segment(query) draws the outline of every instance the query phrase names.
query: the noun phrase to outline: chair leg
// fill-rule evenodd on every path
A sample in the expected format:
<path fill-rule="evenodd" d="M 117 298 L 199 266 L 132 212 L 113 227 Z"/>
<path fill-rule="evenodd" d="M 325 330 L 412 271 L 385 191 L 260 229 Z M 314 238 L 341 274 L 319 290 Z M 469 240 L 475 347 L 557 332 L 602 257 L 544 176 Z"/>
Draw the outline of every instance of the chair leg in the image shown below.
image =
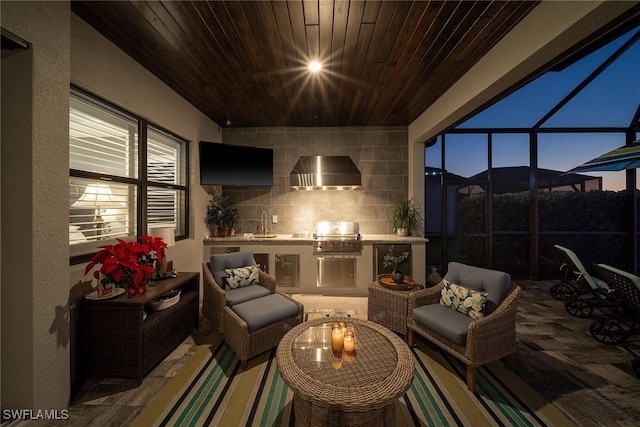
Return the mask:
<path fill-rule="evenodd" d="M 407 328 L 407 344 L 409 348 L 413 348 L 413 338 L 414 340 L 413 333 L 414 331 L 411 329 Z"/>
<path fill-rule="evenodd" d="M 475 366 L 467 365 L 467 386 L 470 392 L 475 392 L 476 374 L 477 369 Z"/>
<path fill-rule="evenodd" d="M 515 353 L 513 353 L 511 354 L 506 356 L 502 358 L 502 360 L 505 365 L 510 371 L 514 371 L 515 359 Z"/>

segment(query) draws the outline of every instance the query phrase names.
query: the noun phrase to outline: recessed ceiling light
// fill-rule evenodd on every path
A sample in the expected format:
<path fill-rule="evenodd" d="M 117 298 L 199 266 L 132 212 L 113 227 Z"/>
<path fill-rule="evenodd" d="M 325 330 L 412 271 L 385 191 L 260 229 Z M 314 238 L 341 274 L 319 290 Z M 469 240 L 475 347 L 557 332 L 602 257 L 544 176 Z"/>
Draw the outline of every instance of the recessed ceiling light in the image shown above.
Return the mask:
<path fill-rule="evenodd" d="M 308 66 L 311 72 L 319 72 L 321 68 L 321 65 L 319 61 L 311 61 Z"/>

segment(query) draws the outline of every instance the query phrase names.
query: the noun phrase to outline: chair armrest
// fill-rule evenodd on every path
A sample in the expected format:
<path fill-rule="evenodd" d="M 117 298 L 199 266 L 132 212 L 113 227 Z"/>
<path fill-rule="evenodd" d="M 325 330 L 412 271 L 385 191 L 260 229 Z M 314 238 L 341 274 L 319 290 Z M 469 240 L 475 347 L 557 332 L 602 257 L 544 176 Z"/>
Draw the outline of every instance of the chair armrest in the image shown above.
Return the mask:
<path fill-rule="evenodd" d="M 479 365 L 498 359 L 514 352 L 516 348 L 516 325 L 517 303 L 521 289 L 520 286 L 512 285 L 505 298 L 497 309 L 489 315 L 475 321 L 469 325 L 466 344 L 465 357 Z"/>
<path fill-rule="evenodd" d="M 268 289 L 269 289 L 272 294 L 276 292 L 276 285 L 277 287 L 276 279 L 275 277 L 261 270 L 260 269 L 259 276 L 259 284 L 264 287 Z"/>
<path fill-rule="evenodd" d="M 409 295 L 408 300 L 408 322 L 413 324 L 413 310 L 416 308 L 421 306 L 439 303 L 440 298 L 441 294 L 441 290 L 443 286 L 442 281 L 439 284 L 432 287 L 413 292 Z"/>
<path fill-rule="evenodd" d="M 202 314 L 217 328 L 221 331 L 222 329 L 222 309 L 227 305 L 226 294 L 220 285 L 214 279 L 208 263 L 202 263 L 203 273 L 203 293 Z"/>
<path fill-rule="evenodd" d="M 208 263 L 203 263 L 203 270 L 204 284 L 208 286 L 209 290 L 210 291 L 216 294 L 213 296 L 219 298 L 223 302 L 224 302 L 223 306 L 226 305 L 226 295 L 224 290 L 222 286 L 216 282 L 211 271 Z"/>

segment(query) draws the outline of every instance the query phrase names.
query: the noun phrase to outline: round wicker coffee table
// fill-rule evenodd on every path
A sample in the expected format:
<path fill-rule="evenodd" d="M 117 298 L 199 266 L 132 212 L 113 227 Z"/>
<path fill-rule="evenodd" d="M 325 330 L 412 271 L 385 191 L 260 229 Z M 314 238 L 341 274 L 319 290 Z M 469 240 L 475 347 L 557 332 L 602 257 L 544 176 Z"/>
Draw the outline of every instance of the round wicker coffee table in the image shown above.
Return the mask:
<path fill-rule="evenodd" d="M 297 426 L 395 426 L 395 403 L 411 385 L 414 375 L 414 361 L 409 348 L 400 338 L 386 328 L 370 321 L 350 318 L 328 317 L 302 323 L 296 326 L 283 337 L 277 348 L 277 364 L 282 378 L 294 393 L 293 405 Z M 356 345 L 354 354 L 334 354 L 331 348 L 331 325 L 340 320 L 345 321 L 349 329 L 354 331 Z"/>

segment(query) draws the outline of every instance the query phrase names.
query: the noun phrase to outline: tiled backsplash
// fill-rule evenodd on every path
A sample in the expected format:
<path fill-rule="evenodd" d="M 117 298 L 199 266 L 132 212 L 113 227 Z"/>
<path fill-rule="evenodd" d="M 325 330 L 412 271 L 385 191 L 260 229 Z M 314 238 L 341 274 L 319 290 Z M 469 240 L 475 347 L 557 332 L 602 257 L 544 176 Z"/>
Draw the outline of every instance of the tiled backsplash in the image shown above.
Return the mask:
<path fill-rule="evenodd" d="M 393 232 L 387 219 L 388 211 L 396 202 L 408 198 L 408 132 L 406 127 L 372 127 L 324 128 L 271 127 L 267 128 L 224 128 L 221 143 L 274 148 L 274 187 L 222 187 L 222 191 L 240 206 L 240 221 L 235 226 L 236 233 L 259 232 L 260 216 L 263 210 L 267 212 L 269 230 L 273 233 L 295 233 L 305 231 L 313 231 L 316 221 L 324 220 L 337 221 L 359 221 L 361 233 L 375 234 Z M 299 157 L 314 155 L 349 155 L 362 173 L 362 187 L 358 190 L 326 190 L 300 191 L 289 188 L 289 174 Z M 278 215 L 278 224 L 272 224 L 272 215 Z"/>

